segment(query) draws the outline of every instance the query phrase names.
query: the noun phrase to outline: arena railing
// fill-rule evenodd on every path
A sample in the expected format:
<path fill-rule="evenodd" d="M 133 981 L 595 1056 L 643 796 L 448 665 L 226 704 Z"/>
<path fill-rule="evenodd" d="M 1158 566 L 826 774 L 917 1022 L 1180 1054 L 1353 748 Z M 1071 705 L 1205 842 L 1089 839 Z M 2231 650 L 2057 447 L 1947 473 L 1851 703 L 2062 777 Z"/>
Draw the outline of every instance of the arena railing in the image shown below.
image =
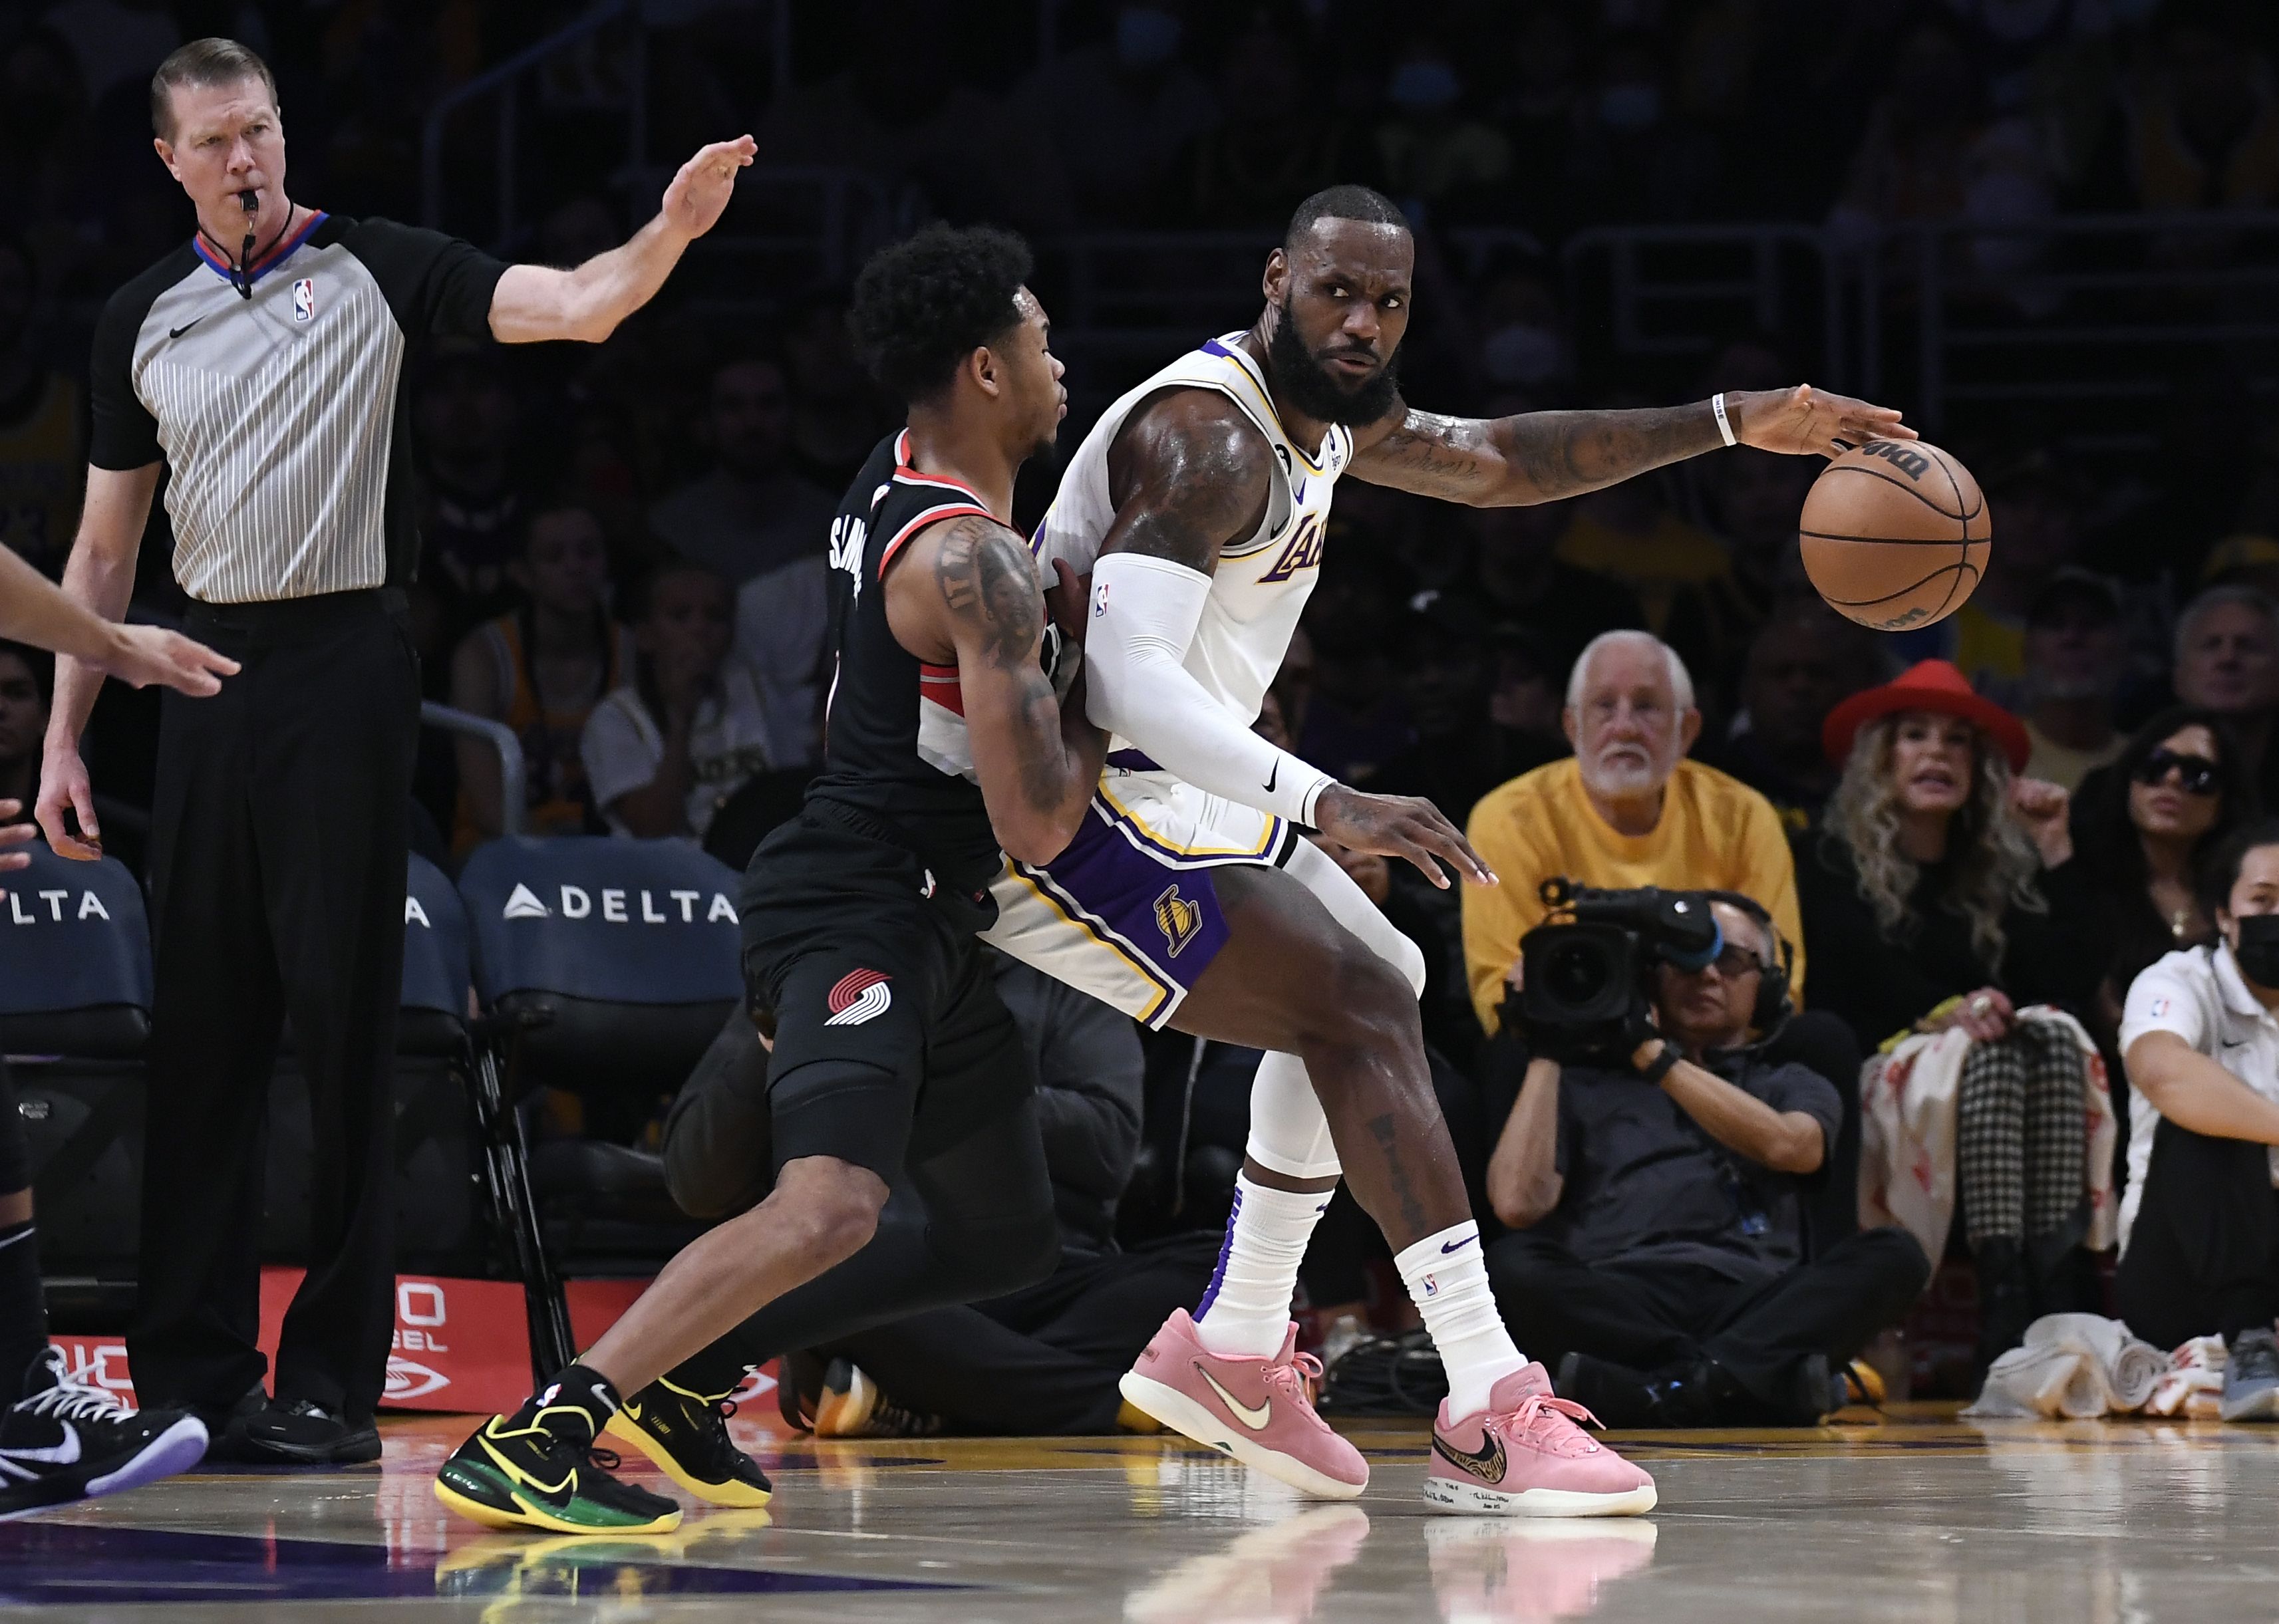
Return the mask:
<path fill-rule="evenodd" d="M 526 81 L 617 23 L 625 25 L 629 41 L 625 54 L 610 65 L 622 80 L 622 102 L 625 120 L 625 164 L 636 167 L 644 162 L 648 118 L 648 31 L 633 0 L 596 0 L 583 15 L 443 95 L 428 111 L 423 122 L 421 145 L 422 218 L 430 227 L 443 228 L 447 206 L 445 146 L 454 121 L 462 111 L 487 98 L 495 99 L 495 139 L 489 165 L 463 166 L 457 175 L 487 169 L 495 180 L 495 218 L 491 233 L 460 232 L 503 248 L 514 242 L 517 230 L 518 168 L 523 91 Z M 610 109 L 610 98 L 603 94 L 591 104 Z"/>
<path fill-rule="evenodd" d="M 522 833 L 523 813 L 526 803 L 526 775 L 524 754 L 518 735 L 504 724 L 430 701 L 421 703 L 422 724 L 479 740 L 489 746 L 499 757 L 501 776 L 501 835 L 511 837 Z"/>
<path fill-rule="evenodd" d="M 1889 227 L 1846 268 L 1857 279 L 1863 390 L 1911 381 L 1929 426 L 1937 431 L 1963 408 L 1985 415 L 2035 406 L 2063 410 L 2073 422 L 2075 441 L 2123 450 L 2150 450 L 2159 440 L 2158 404 L 2183 376 L 2220 370 L 2279 381 L 2279 211 L 2060 216 L 2015 224 L 1953 221 Z"/>

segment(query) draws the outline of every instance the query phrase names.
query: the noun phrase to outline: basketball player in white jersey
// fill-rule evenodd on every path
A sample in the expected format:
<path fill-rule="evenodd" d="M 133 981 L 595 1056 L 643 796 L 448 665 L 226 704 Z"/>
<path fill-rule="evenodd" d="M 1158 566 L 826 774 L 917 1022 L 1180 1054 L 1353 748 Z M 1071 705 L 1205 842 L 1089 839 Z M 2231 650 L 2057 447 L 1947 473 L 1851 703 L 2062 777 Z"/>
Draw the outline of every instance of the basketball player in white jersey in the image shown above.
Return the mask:
<path fill-rule="evenodd" d="M 1367 1484 L 1365 1462 L 1313 1413 L 1288 1313 L 1300 1260 L 1340 1176 L 1385 1233 L 1448 1375 L 1424 1497 L 1446 1509 L 1531 1515 L 1636 1514 L 1655 1504 L 1652 1479 L 1582 1432 L 1585 1411 L 1554 1396 L 1542 1366 L 1524 1360 L 1496 1312 L 1453 1148 L 1431 1088 L 1417 1012 L 1423 956 L 1293 825 L 1312 825 L 1348 847 L 1408 860 L 1445 888 L 1444 862 L 1472 883 L 1495 883 L 1462 835 L 1427 801 L 1355 792 L 1250 731 L 1316 579 L 1332 487 L 1343 475 L 1473 505 L 1525 504 L 1573 496 L 1730 443 L 1823 456 L 1873 436 L 1912 437 L 1893 411 L 1802 387 L 1661 410 L 1538 413 L 1485 422 L 1413 411 L 1400 397 L 1394 363 L 1408 316 L 1414 242 L 1399 211 L 1366 188 L 1338 187 L 1307 200 L 1266 264 L 1264 312 L 1250 330 L 1209 341 L 1114 402 L 1077 452 L 1034 545 L 1089 578 L 1090 719 L 1115 735 L 1093 813 L 1071 846 L 1047 865 L 1008 864 L 993 943 L 1148 1023 L 1269 1051 L 1254 1084 L 1249 1144 L 1220 1265 L 1195 1316 L 1176 1312 L 1123 1383 L 1126 1398 L 1166 1424 L 1317 1496 L 1353 1497 Z"/>

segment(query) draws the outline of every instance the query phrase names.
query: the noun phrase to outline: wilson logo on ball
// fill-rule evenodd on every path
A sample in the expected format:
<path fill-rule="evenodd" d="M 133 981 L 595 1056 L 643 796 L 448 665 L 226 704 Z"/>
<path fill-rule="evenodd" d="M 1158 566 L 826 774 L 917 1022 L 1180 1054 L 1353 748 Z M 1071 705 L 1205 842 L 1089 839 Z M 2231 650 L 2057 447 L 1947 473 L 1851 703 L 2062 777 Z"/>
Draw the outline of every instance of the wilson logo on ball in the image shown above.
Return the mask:
<path fill-rule="evenodd" d="M 824 1023 L 828 1026 L 850 1026 L 864 1023 L 885 1013 L 892 1004 L 888 976 L 871 969 L 857 969 L 847 975 L 833 986 L 825 1000 L 832 1013 Z"/>

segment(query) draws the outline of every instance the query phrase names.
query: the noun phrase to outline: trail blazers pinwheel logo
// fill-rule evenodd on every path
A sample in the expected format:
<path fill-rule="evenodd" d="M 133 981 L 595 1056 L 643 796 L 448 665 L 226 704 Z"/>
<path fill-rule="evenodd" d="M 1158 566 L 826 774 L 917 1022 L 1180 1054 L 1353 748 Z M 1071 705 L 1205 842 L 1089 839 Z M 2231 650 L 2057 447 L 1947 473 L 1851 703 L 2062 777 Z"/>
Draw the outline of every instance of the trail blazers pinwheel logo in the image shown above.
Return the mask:
<path fill-rule="evenodd" d="M 880 972 L 865 969 L 852 971 L 833 985 L 826 998 L 827 1005 L 832 1013 L 824 1023 L 828 1026 L 850 1026 L 864 1023 L 885 1013 L 892 1004 L 888 977 Z"/>

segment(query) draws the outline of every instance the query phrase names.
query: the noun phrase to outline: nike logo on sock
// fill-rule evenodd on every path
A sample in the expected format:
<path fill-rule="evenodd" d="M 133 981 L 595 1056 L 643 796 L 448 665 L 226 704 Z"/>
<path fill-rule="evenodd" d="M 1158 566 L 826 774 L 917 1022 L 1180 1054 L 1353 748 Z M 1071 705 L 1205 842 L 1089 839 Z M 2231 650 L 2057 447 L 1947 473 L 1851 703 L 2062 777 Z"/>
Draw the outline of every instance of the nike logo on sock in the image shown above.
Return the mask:
<path fill-rule="evenodd" d="M 1265 791 L 1270 793 L 1274 791 L 1278 776 L 1278 760 L 1270 768 L 1269 778 L 1264 785 Z"/>
<path fill-rule="evenodd" d="M 1439 1250 L 1445 1254 L 1451 1253 L 1459 1250 L 1477 1238 L 1477 1234 L 1464 1237 L 1455 1243 L 1444 1243 Z"/>

